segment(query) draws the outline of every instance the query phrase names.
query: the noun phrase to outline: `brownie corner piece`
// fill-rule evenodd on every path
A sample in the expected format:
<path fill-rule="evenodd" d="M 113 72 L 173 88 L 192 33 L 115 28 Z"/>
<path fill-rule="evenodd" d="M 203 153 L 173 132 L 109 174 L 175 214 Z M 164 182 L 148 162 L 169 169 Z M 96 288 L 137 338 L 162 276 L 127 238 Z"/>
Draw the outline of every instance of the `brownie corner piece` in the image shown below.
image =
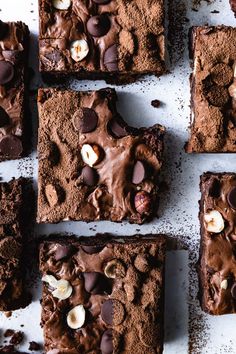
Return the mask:
<path fill-rule="evenodd" d="M 30 299 L 25 290 L 24 251 L 24 245 L 26 241 L 26 234 L 29 226 L 26 227 L 26 218 L 28 223 L 27 207 L 25 204 L 30 194 L 31 184 L 29 180 L 24 178 L 14 179 L 9 182 L 1 182 L 0 185 L 0 311 L 9 311 L 24 307 L 27 305 Z"/>
<path fill-rule="evenodd" d="M 191 122 L 190 137 L 186 147 L 186 152 L 190 153 L 194 152 L 198 153 L 219 152 L 236 152 L 235 138 L 236 134 L 235 120 L 236 116 L 235 104 L 236 100 L 235 91 L 236 83 L 234 63 L 234 59 L 236 54 L 236 28 L 224 26 L 204 26 L 200 27 L 193 27 L 190 35 L 191 39 L 190 52 L 190 56 L 193 60 L 193 72 L 190 79 L 191 93 Z"/>
<path fill-rule="evenodd" d="M 65 237 L 44 241 L 40 248 L 40 270 L 42 274 L 43 285 L 42 306 L 42 324 L 44 335 L 46 352 L 56 349 L 61 352 L 64 348 L 71 354 L 97 352 L 102 354 L 123 353 L 134 354 L 138 353 L 161 354 L 163 349 L 164 279 L 165 247 L 165 238 L 161 235 L 134 236 L 124 237 L 103 237 L 99 235 L 95 237 L 86 237 L 77 239 Z M 63 285 L 63 289 L 58 286 Z"/>
<path fill-rule="evenodd" d="M 0 105 L 0 161 L 15 159 L 22 157 L 26 154 L 29 148 L 29 141 L 28 137 L 29 131 L 29 121 L 26 117 L 28 112 L 26 92 L 27 88 L 26 86 L 28 81 L 26 69 L 28 61 L 29 31 L 28 27 L 22 22 L 4 22 L 0 21 Z"/>
<path fill-rule="evenodd" d="M 39 39 L 40 69 L 46 79 L 53 78 L 58 79 L 62 76 L 73 74 L 78 78 L 97 79 L 103 78 L 108 81 L 123 82 L 131 82 L 137 77 L 144 74 L 154 74 L 159 76 L 165 72 L 165 47 L 164 24 L 164 0 L 152 0 L 139 3 L 133 0 L 129 2 L 122 0 L 106 0 L 102 1 L 92 0 L 90 5 L 84 3 L 84 7 L 80 6 L 79 0 L 67 1 L 59 1 L 39 0 L 40 33 Z"/>
<path fill-rule="evenodd" d="M 200 289 L 199 294 L 200 302 L 203 310 L 214 315 L 219 315 L 232 313 L 236 313 L 236 282 L 235 259 L 235 231 L 236 189 L 236 173 L 218 173 L 206 172 L 201 177 L 200 188 L 201 192 L 200 209 L 200 214 L 199 214 L 201 230 L 200 255 L 198 264 L 199 276 L 199 285 Z"/>
<path fill-rule="evenodd" d="M 159 197 L 159 173 L 162 165 L 163 155 L 163 143 L 165 128 L 157 124 L 149 128 L 133 128 L 127 125 L 116 110 L 116 94 L 115 90 L 108 88 L 95 91 L 76 92 L 72 91 L 63 91 L 56 89 L 43 89 L 39 91 L 38 101 L 39 113 L 39 140 L 38 144 L 39 158 L 39 173 L 38 222 L 49 222 L 53 223 L 65 220 L 77 220 L 88 221 L 103 220 L 118 221 L 127 220 L 133 223 L 142 223 L 153 218 L 157 212 Z"/>

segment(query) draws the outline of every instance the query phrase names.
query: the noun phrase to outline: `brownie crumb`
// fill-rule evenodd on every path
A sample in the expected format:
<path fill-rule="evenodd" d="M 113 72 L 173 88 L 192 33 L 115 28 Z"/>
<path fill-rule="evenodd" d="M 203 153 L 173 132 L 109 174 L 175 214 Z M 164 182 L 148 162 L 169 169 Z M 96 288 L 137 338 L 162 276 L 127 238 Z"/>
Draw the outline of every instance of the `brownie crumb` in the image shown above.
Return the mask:
<path fill-rule="evenodd" d="M 15 331 L 11 329 L 7 329 L 4 333 L 4 337 L 12 337 L 14 335 Z"/>
<path fill-rule="evenodd" d="M 10 318 L 12 315 L 12 311 L 6 311 L 8 312 L 4 312 L 4 315 L 8 318 Z"/>
<path fill-rule="evenodd" d="M 10 341 L 10 344 L 16 345 L 20 344 L 23 340 L 24 336 L 23 332 L 19 331 L 17 332 L 15 332 L 12 337 Z"/>
<path fill-rule="evenodd" d="M 29 348 L 27 348 L 31 351 L 39 351 L 41 348 L 40 344 L 36 343 L 38 342 L 31 341 L 30 343 L 29 341 Z"/>
<path fill-rule="evenodd" d="M 158 99 L 153 100 L 151 101 L 151 105 L 155 108 L 156 108 L 160 107 L 161 103 Z"/>
<path fill-rule="evenodd" d="M 15 350 L 14 345 L 7 345 L 3 347 L 0 347 L 0 353 L 15 353 Z"/>

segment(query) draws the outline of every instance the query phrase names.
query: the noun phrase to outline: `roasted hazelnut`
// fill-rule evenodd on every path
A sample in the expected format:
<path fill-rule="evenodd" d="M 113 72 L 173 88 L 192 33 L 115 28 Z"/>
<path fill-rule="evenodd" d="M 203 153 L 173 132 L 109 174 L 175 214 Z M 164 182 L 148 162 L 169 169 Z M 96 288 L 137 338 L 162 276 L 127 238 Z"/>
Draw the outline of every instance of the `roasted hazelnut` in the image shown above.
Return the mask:
<path fill-rule="evenodd" d="M 149 214 L 151 209 L 151 198 L 149 194 L 145 191 L 140 191 L 135 194 L 134 202 L 135 208 L 138 213 L 142 215 L 145 214 Z"/>

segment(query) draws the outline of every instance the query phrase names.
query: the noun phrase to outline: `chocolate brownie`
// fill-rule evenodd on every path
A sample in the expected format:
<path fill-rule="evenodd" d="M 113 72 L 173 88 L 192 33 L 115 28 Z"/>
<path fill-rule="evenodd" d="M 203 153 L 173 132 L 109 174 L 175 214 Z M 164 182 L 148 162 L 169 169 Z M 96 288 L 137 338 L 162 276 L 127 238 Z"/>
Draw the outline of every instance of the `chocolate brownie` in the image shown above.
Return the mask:
<path fill-rule="evenodd" d="M 65 220 L 76 220 L 91 221 L 100 220 L 121 221 L 126 219 L 133 223 L 141 223 L 152 218 L 157 213 L 159 195 L 158 182 L 159 173 L 162 163 L 164 128 L 158 125 L 148 128 L 131 128 L 125 123 L 116 111 L 116 94 L 114 90 L 108 88 L 97 91 L 86 92 L 62 91 L 55 89 L 40 89 L 38 95 L 39 121 L 39 173 L 38 222 L 48 222 L 53 223 Z"/>
<path fill-rule="evenodd" d="M 235 234 L 236 218 L 236 173 L 211 173 L 209 172 L 202 175 L 200 186 L 202 195 L 200 203 L 201 244 L 199 264 L 200 294 L 200 299 L 203 310 L 215 315 L 219 315 L 229 313 L 236 313 L 236 238 Z"/>
<path fill-rule="evenodd" d="M 50 74 L 57 77 L 61 74 L 74 74 L 78 78 L 99 79 L 103 78 L 130 82 L 134 77 L 144 74 L 151 74 L 160 75 L 164 73 L 165 69 L 164 12 L 164 0 L 146 0 L 142 1 L 126 0 L 93 0 L 89 1 L 71 0 L 39 0 L 40 33 L 39 45 L 40 55 L 40 71 L 45 74 Z"/>
<path fill-rule="evenodd" d="M 236 152 L 236 85 L 236 72 L 234 63 L 236 54 L 236 28 L 223 26 L 212 27 L 204 26 L 202 27 L 194 27 L 191 32 L 191 44 L 190 53 L 193 58 L 193 73 L 191 77 L 191 121 L 191 135 L 188 143 L 186 147 L 186 152 Z"/>
<path fill-rule="evenodd" d="M 43 276 L 42 319 L 42 325 L 44 330 L 45 348 L 47 353 L 61 354 L 66 353 L 74 354 L 79 353 L 110 354 L 115 353 L 144 354 L 151 354 L 162 353 L 163 345 L 164 275 L 165 239 L 163 235 L 156 235 L 121 237 L 112 238 L 109 234 L 75 239 L 69 237 L 43 242 L 40 249 L 40 268 Z"/>
<path fill-rule="evenodd" d="M 17 180 L 13 180 L 7 183 L 6 182 L 0 183 L 0 311 L 10 311 L 25 306 L 28 300 L 28 297 L 24 290 L 24 272 L 23 257 L 24 259 L 23 249 L 26 238 L 25 231 L 25 224 L 26 220 L 25 209 L 26 211 L 25 200 L 28 195 L 28 187 L 29 181 L 22 178 Z"/>
<path fill-rule="evenodd" d="M 29 39 L 29 31 L 27 26 L 21 22 L 9 22 L 5 23 L 0 20 L 0 161 L 18 158 L 25 154 L 26 150 L 27 130 L 25 119 L 26 115 L 26 89 L 27 75 L 26 71 Z"/>

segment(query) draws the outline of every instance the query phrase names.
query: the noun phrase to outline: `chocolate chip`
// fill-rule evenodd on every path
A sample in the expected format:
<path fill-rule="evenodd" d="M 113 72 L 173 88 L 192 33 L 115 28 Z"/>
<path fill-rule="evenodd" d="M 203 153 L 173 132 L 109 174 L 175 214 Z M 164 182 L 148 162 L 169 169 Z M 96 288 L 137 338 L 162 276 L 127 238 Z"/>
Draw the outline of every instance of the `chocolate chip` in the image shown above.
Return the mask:
<path fill-rule="evenodd" d="M 231 294 L 234 299 L 236 299 L 236 282 L 232 285 L 231 290 Z"/>
<path fill-rule="evenodd" d="M 72 251 L 72 247 L 67 245 L 58 245 L 55 252 L 54 257 L 56 261 L 57 261 L 67 258 L 71 255 Z"/>
<path fill-rule="evenodd" d="M 110 285 L 109 283 L 103 274 L 98 272 L 85 272 L 83 273 L 84 281 L 84 285 L 85 289 L 88 293 L 95 294 L 99 294 L 110 293 L 111 289 L 110 290 Z"/>
<path fill-rule="evenodd" d="M 0 128 L 5 126 L 9 124 L 10 120 L 9 116 L 5 110 L 0 106 Z"/>
<path fill-rule="evenodd" d="M 219 180 L 215 178 L 210 182 L 209 191 L 209 196 L 216 198 L 219 198 L 221 193 L 221 184 Z"/>
<path fill-rule="evenodd" d="M 14 75 L 14 69 L 13 65 L 9 62 L 3 60 L 1 61 L 0 62 L 0 85 L 4 85 L 12 80 Z"/>
<path fill-rule="evenodd" d="M 231 208 L 236 209 L 236 187 L 233 187 L 230 191 L 227 196 L 227 200 Z"/>
<path fill-rule="evenodd" d="M 21 140 L 17 137 L 13 135 L 5 135 L 0 142 L 0 155 L 10 156 L 13 157 L 18 157 L 22 155 L 23 149 Z"/>
<path fill-rule="evenodd" d="M 82 170 L 81 175 L 85 184 L 89 186 L 93 186 L 97 184 L 98 180 L 98 175 L 95 169 L 94 169 L 89 166 L 85 166 Z"/>
<path fill-rule="evenodd" d="M 222 107 L 228 102 L 229 98 L 229 94 L 227 88 L 219 86 L 212 86 L 211 89 L 210 87 L 206 93 L 206 97 L 210 104 L 217 107 Z"/>
<path fill-rule="evenodd" d="M 109 329 L 105 331 L 102 336 L 100 347 L 102 354 L 112 354 L 113 352 L 113 338 L 112 331 L 113 330 Z"/>
<path fill-rule="evenodd" d="M 135 194 L 134 202 L 135 208 L 138 213 L 142 215 L 146 214 L 150 214 L 149 213 L 151 209 L 151 198 L 149 194 L 145 191 L 140 191 Z"/>
<path fill-rule="evenodd" d="M 8 24 L 0 20 L 0 40 L 4 39 L 8 32 L 9 26 Z"/>
<path fill-rule="evenodd" d="M 104 64 L 108 71 L 117 71 L 118 69 L 118 53 L 116 44 L 113 45 L 107 48 L 104 54 L 104 58 L 103 60 Z"/>
<path fill-rule="evenodd" d="M 134 166 L 132 179 L 132 183 L 137 184 L 141 183 L 145 178 L 145 167 L 143 162 L 141 161 L 137 161 Z"/>
<path fill-rule="evenodd" d="M 86 133 L 94 131 L 96 129 L 98 121 L 98 117 L 96 112 L 92 109 L 88 108 L 83 108 L 82 111 L 83 113 L 82 118 L 80 121 L 80 130 L 82 133 Z"/>
<path fill-rule="evenodd" d="M 95 37 L 99 37 L 103 36 L 109 31 L 111 23 L 107 15 L 105 14 L 100 15 L 94 16 L 89 19 L 87 23 L 87 29 L 90 34 Z"/>
<path fill-rule="evenodd" d="M 105 301 L 102 306 L 101 309 L 101 315 L 103 320 L 106 324 L 111 325 L 113 324 L 113 313 L 114 315 L 113 301 L 114 300 L 110 299 L 106 301 Z"/>
<path fill-rule="evenodd" d="M 217 63 L 211 70 L 211 78 L 214 83 L 220 86 L 225 86 L 230 85 L 233 79 L 233 72 L 232 68 L 228 65 L 224 63 Z"/>
<path fill-rule="evenodd" d="M 104 247 L 105 246 L 89 245 L 84 245 L 80 247 L 85 251 L 83 252 L 85 252 L 89 254 L 95 254 L 100 252 Z"/>
<path fill-rule="evenodd" d="M 112 136 L 114 136 L 116 138 L 120 138 L 124 137 L 128 135 L 125 125 L 122 125 L 118 120 L 113 118 L 108 123 L 108 129 Z"/>

